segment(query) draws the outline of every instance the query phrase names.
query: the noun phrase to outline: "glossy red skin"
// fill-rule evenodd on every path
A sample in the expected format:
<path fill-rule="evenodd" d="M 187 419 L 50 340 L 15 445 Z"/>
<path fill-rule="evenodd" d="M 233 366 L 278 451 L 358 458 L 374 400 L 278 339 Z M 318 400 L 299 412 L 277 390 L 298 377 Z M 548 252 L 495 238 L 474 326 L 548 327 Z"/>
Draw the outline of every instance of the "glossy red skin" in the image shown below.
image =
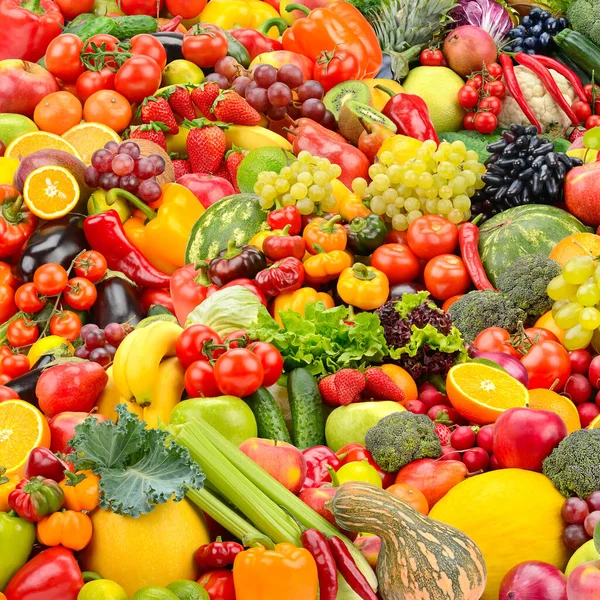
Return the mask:
<path fill-rule="evenodd" d="M 64 471 L 70 470 L 68 465 L 63 461 L 53 454 L 51 450 L 43 447 L 38 447 L 33 449 L 29 455 L 25 468 L 25 476 L 29 479 L 36 476 L 39 476 L 59 482 L 65 478 Z"/>
<path fill-rule="evenodd" d="M 197 581 L 207 592 L 211 600 L 235 600 L 235 589 L 232 571 L 225 569 L 216 569 L 203 574 Z"/>
<path fill-rule="evenodd" d="M 202 173 L 185 174 L 177 180 L 178 184 L 182 185 L 191 191 L 198 199 L 203 206 L 207 208 L 219 200 L 229 195 L 233 195 L 235 191 L 231 183 L 224 178 Z"/>
<path fill-rule="evenodd" d="M 596 560 L 579 565 L 571 573 L 567 582 L 567 591 L 569 600 L 600 600 L 600 560 Z"/>
<path fill-rule="evenodd" d="M 16 113 L 32 117 L 36 106 L 48 94 L 59 91 L 59 87 L 55 78 L 45 69 L 39 65 L 25 61 L 13 60 L 4 62 L 0 70 L 0 113 Z"/>
<path fill-rule="evenodd" d="M 570 359 L 567 351 L 560 343 L 548 340 L 533 345 L 526 355 L 522 357 L 521 361 L 528 371 L 529 377 L 529 389 L 541 388 L 548 389 L 554 386 L 557 389 L 561 389 L 565 384 L 569 377 L 571 372 Z"/>
<path fill-rule="evenodd" d="M 600 162 L 595 162 L 573 168 L 566 176 L 564 186 L 565 200 L 568 210 L 587 225 L 595 227 L 600 226 L 600 186 L 597 184 L 600 180 Z"/>
<path fill-rule="evenodd" d="M 66 454 L 72 450 L 67 444 L 73 437 L 75 433 L 75 427 L 83 422 L 90 414 L 82 412 L 63 412 L 50 419 L 49 424 L 51 435 L 51 444 L 50 448 L 52 452 Z M 96 414 L 92 415 L 100 422 L 108 420 L 104 415 Z"/>

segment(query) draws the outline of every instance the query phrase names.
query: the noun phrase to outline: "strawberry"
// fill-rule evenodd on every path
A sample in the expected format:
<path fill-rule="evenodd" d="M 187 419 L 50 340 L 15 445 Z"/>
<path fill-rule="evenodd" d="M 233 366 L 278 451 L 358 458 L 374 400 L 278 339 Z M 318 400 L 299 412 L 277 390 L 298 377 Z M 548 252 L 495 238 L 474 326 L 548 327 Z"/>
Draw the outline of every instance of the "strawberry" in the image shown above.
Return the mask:
<path fill-rule="evenodd" d="M 196 117 L 196 112 L 192 102 L 191 96 L 189 91 L 185 86 L 178 85 L 167 90 L 160 95 L 167 100 L 173 112 L 180 116 L 182 119 L 194 120 Z"/>
<path fill-rule="evenodd" d="M 141 107 L 141 119 L 143 124 L 149 124 L 153 122 L 163 122 L 167 127 L 167 133 L 174 134 L 178 134 L 179 127 L 176 121 L 172 110 L 168 103 L 164 98 L 151 96 L 144 100 Z"/>
<path fill-rule="evenodd" d="M 174 173 L 175 182 L 184 175 L 192 173 L 191 164 L 189 160 L 177 159 L 171 161 L 172 162 Z"/>
<path fill-rule="evenodd" d="M 191 96 L 193 103 L 204 117 L 212 121 L 216 120 L 215 116 L 212 114 L 211 110 L 214 103 L 221 91 L 217 83 L 212 82 L 208 82 L 200 85 L 192 91 Z"/>
<path fill-rule="evenodd" d="M 366 383 L 365 376 L 359 371 L 347 368 L 340 371 L 334 375 L 330 375 L 324 378 L 319 384 L 319 388 L 325 404 L 329 406 L 345 406 L 351 403 L 360 401 L 360 395 L 364 388 Z"/>
<path fill-rule="evenodd" d="M 226 139 L 225 134 L 221 125 L 214 125 L 203 119 L 198 119 L 194 121 L 184 121 L 184 126 L 190 129 L 186 142 L 187 150 L 193 173 L 214 173 L 219 167 L 224 156 L 226 148 Z"/>
<path fill-rule="evenodd" d="M 129 139 L 139 139 L 151 141 L 161 147 L 165 152 L 167 151 L 166 140 L 164 132 L 168 127 L 162 123 L 152 122 L 154 123 L 145 124 L 131 129 L 129 135 Z"/>
<path fill-rule="evenodd" d="M 211 110 L 215 117 L 219 120 L 231 124 L 253 126 L 260 124 L 261 119 L 261 115 L 243 98 L 233 90 L 220 91 L 219 96 L 215 100 Z"/>
<path fill-rule="evenodd" d="M 228 181 L 230 181 L 229 174 L 227 169 L 225 160 L 223 160 L 216 171 L 214 172 L 214 176 L 223 178 L 224 179 Z"/>
<path fill-rule="evenodd" d="M 438 437 L 442 446 L 450 446 L 450 439 L 451 431 L 448 426 L 441 423 L 436 423 L 434 429 L 435 433 Z"/>
<path fill-rule="evenodd" d="M 233 186 L 236 193 L 241 193 L 237 184 L 237 171 L 241 162 L 245 156 L 245 153 L 234 145 L 230 151 L 226 155 L 226 162 L 227 170 L 229 174 L 229 179 Z"/>
<path fill-rule="evenodd" d="M 370 368 L 365 371 L 366 381 L 366 385 L 362 395 L 366 399 L 389 400 L 399 402 L 404 401 L 405 397 L 404 393 L 382 369 L 376 368 Z"/>

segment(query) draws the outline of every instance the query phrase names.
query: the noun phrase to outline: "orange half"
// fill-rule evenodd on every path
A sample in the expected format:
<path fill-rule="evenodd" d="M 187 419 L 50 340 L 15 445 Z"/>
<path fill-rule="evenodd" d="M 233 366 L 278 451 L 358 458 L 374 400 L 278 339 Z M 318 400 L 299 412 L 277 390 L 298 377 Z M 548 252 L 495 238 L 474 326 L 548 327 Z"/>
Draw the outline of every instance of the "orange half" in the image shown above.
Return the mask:
<path fill-rule="evenodd" d="M 32 213 L 45 220 L 51 220 L 61 218 L 76 207 L 80 194 L 80 190 L 76 179 L 67 169 L 57 166 L 45 166 L 32 171 L 25 180 L 23 194 L 25 203 Z"/>
<path fill-rule="evenodd" d="M 52 133 L 40 131 L 36 131 L 23 134 L 14 139 L 7 147 L 4 156 L 21 160 L 27 156 L 37 151 L 51 149 L 64 151 L 80 159 L 82 158 L 72 144 L 62 137 Z"/>
<path fill-rule="evenodd" d="M 565 422 L 569 434 L 576 430 L 581 429 L 579 414 L 575 405 L 570 399 L 555 392 L 550 390 L 540 388 L 540 389 L 529 390 L 529 407 L 538 410 L 545 410 L 556 413 Z"/>
<path fill-rule="evenodd" d="M 87 165 L 91 165 L 91 157 L 94 152 L 103 147 L 108 141 L 122 142 L 121 138 L 112 128 L 100 123 L 91 122 L 76 125 L 64 133 L 62 137 L 78 151 L 82 158 L 83 162 Z"/>
<path fill-rule="evenodd" d="M 447 394 L 453 406 L 461 416 L 473 423 L 480 425 L 492 423 L 506 410 L 517 407 L 527 407 L 529 396 L 527 389 L 518 381 L 506 373 L 494 368 L 479 363 L 463 363 L 450 368 L 446 382 Z"/>

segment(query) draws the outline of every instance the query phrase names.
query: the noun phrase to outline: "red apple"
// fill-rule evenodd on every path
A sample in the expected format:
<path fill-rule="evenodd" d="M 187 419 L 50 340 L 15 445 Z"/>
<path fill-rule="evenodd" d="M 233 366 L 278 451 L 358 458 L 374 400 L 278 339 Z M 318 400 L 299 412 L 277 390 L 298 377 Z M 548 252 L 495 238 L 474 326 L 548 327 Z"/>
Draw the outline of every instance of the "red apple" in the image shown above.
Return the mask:
<path fill-rule="evenodd" d="M 36 106 L 48 94 L 59 91 L 59 86 L 54 76 L 41 66 L 37 64 L 25 61 L 13 59 L 0 60 L 0 113 L 18 113 L 32 118 Z"/>
<path fill-rule="evenodd" d="M 108 420 L 105 416 L 98 414 L 91 415 L 84 412 L 63 412 L 50 419 L 49 424 L 51 435 L 51 450 L 56 453 L 69 453 L 71 449 L 68 444 L 75 434 L 75 427 L 83 422 L 87 417 L 92 416 L 100 422 Z"/>
<path fill-rule="evenodd" d="M 567 594 L 569 600 L 600 600 L 600 560 L 595 560 L 580 565 L 573 570 L 570 574 L 567 583 Z"/>
<path fill-rule="evenodd" d="M 328 521 L 335 526 L 337 526 L 334 515 L 326 506 L 333 498 L 338 489 L 337 487 L 321 487 L 319 488 L 306 488 L 302 490 L 298 496 L 304 503 Z"/>
<path fill-rule="evenodd" d="M 374 569 L 376 568 L 378 558 L 381 547 L 381 539 L 377 536 L 359 536 L 354 541 L 355 544 L 366 559 L 370 566 Z"/>
<path fill-rule="evenodd" d="M 306 461 L 302 453 L 294 446 L 285 442 L 258 438 L 248 438 L 238 448 L 268 473 L 293 493 L 297 494 L 302 488 L 306 475 Z"/>
<path fill-rule="evenodd" d="M 186 187 L 195 195 L 203 206 L 207 208 L 219 200 L 227 196 L 235 194 L 235 190 L 230 182 L 223 178 L 207 174 L 201 174 L 196 173 L 184 175 L 177 180 L 177 183 Z"/>
<path fill-rule="evenodd" d="M 566 175 L 564 186 L 564 190 L 565 200 L 568 211 L 578 218 L 587 225 L 597 227 L 600 223 L 600 162 L 593 162 L 573 169 Z"/>
<path fill-rule="evenodd" d="M 566 425 L 562 419 L 554 412 L 524 408 L 513 408 L 504 412 L 496 421 L 493 433 L 493 454 L 502 468 L 518 468 L 542 472 L 542 462 L 568 433 Z"/>

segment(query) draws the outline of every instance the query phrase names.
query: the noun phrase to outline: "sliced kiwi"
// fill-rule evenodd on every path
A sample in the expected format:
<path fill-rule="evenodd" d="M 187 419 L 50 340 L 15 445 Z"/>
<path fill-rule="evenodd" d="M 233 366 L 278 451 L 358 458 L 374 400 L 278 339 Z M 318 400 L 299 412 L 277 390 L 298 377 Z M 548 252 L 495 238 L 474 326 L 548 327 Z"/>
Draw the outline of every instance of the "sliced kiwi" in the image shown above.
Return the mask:
<path fill-rule="evenodd" d="M 327 109 L 331 111 L 337 120 L 339 118 L 340 112 L 344 104 L 349 100 L 356 100 L 368 104 L 371 99 L 371 92 L 367 84 L 361 81 L 350 80 L 341 83 L 332 88 L 325 96 L 323 101 Z"/>
<path fill-rule="evenodd" d="M 354 100 L 348 100 L 342 107 L 338 120 L 338 124 L 341 133 L 350 143 L 357 144 L 360 136 L 364 129 L 360 121 L 370 123 L 375 123 L 383 125 L 395 133 L 397 130 L 396 125 L 379 111 L 365 103 Z"/>

